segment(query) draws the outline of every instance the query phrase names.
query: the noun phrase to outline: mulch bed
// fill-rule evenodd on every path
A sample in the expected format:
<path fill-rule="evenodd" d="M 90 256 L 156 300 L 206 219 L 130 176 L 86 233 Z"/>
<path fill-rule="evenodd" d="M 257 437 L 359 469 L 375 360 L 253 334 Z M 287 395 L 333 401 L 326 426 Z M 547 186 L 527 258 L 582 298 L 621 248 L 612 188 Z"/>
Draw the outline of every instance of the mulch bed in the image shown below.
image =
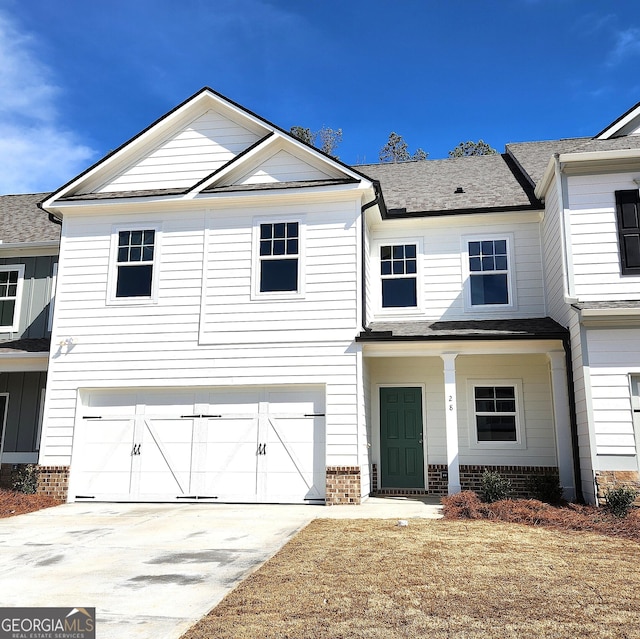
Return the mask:
<path fill-rule="evenodd" d="M 533 499 L 508 499 L 485 504 L 475 492 L 465 491 L 442 499 L 444 516 L 448 520 L 458 520 L 462 519 L 498 521 L 536 526 L 541 526 L 558 530 L 591 532 L 613 537 L 620 537 L 640 541 L 640 508 L 633 508 L 626 518 L 619 518 L 610 513 L 606 508 L 568 503 L 560 506 L 555 506 Z"/>
<path fill-rule="evenodd" d="M 0 518 L 4 518 L 27 513 L 59 505 L 61 502 L 51 497 L 39 494 L 26 494 L 9 490 L 0 489 Z"/>

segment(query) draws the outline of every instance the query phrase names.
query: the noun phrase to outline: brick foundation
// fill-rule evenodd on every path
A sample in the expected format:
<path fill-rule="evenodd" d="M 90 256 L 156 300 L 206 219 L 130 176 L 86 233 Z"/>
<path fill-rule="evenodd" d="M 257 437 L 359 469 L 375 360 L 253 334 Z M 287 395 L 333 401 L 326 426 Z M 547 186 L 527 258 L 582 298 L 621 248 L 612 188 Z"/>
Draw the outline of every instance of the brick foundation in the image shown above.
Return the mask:
<path fill-rule="evenodd" d="M 360 468 L 356 466 L 335 466 L 326 468 L 326 505 L 361 504 L 361 475 Z"/>
<path fill-rule="evenodd" d="M 514 496 L 527 498 L 532 497 L 530 489 L 530 481 L 533 476 L 537 476 L 550 475 L 559 478 L 559 473 L 556 467 L 501 466 L 476 465 L 460 465 L 460 478 L 461 488 L 463 491 L 468 490 L 480 492 L 481 486 L 481 476 L 485 470 L 496 472 L 511 482 L 512 489 Z"/>
<path fill-rule="evenodd" d="M 12 479 L 14 464 L 0 464 L 0 488 L 7 489 L 12 489 Z"/>
<path fill-rule="evenodd" d="M 69 470 L 69 466 L 39 466 L 39 472 L 37 493 L 46 495 L 62 501 L 66 501 L 68 488 Z"/>
<path fill-rule="evenodd" d="M 430 464 L 428 467 L 428 482 L 429 494 L 440 495 L 448 495 L 448 466 L 445 464 Z"/>
<path fill-rule="evenodd" d="M 636 471 L 597 471 L 595 474 L 597 493 L 597 503 L 602 506 L 606 505 L 606 499 L 605 494 L 608 489 L 624 486 L 636 489 L 640 493 L 640 478 L 640 474 Z M 633 504 L 640 507 L 640 494 Z"/>

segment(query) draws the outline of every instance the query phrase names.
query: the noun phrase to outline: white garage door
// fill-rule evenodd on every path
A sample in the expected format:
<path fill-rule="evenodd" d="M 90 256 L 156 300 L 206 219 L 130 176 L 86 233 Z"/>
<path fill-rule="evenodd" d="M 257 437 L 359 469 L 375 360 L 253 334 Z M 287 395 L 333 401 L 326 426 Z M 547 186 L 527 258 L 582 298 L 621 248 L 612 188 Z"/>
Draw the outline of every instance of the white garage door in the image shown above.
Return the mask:
<path fill-rule="evenodd" d="M 196 391 L 165 389 L 150 391 L 93 391 L 85 395 L 83 413 L 78 419 L 71 470 L 70 493 L 73 499 L 141 501 L 207 500 L 225 502 L 296 503 L 323 500 L 325 495 L 325 455 L 324 394 L 322 389 L 275 388 L 257 389 L 215 389 Z"/>

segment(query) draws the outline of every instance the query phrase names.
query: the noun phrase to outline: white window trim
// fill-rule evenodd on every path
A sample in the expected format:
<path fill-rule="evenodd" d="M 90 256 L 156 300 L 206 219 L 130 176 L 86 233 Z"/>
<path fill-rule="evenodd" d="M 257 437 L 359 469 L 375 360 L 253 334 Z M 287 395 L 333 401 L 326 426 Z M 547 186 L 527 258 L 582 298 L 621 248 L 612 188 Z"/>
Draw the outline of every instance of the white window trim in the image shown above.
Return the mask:
<path fill-rule="evenodd" d="M 407 316 L 418 316 L 424 314 L 424 297 L 422 287 L 423 255 L 423 237 L 401 237 L 374 240 L 371 244 L 370 263 L 371 267 L 370 271 L 372 280 L 374 284 L 375 315 L 388 317 Z M 380 250 L 382 246 L 415 244 L 417 261 L 416 270 L 416 307 L 396 307 L 390 308 L 382 306 L 382 283 Z"/>
<path fill-rule="evenodd" d="M 21 311 L 23 286 L 24 279 L 25 265 L 23 264 L 8 264 L 0 266 L 0 272 L 17 271 L 18 275 L 13 321 L 12 325 L 0 326 L 0 333 L 12 332 L 13 333 L 19 331 Z"/>
<path fill-rule="evenodd" d="M 306 220 L 304 215 L 293 216 L 289 215 L 281 216 L 257 217 L 253 219 L 252 246 L 251 299 L 258 301 L 305 299 L 306 249 Z M 297 221 L 299 234 L 298 239 L 298 291 L 290 291 L 260 292 L 261 259 L 259 254 L 260 230 L 260 224 L 292 223 Z"/>
<path fill-rule="evenodd" d="M 51 283 L 50 288 L 50 296 L 48 316 L 47 329 L 48 333 L 52 331 L 53 321 L 55 306 L 56 290 L 57 282 L 58 266 L 58 262 L 55 262 L 52 267 Z"/>
<path fill-rule="evenodd" d="M 527 448 L 524 416 L 523 385 L 521 379 L 468 379 L 467 384 L 469 447 L 476 450 L 522 450 Z M 501 386 L 510 386 L 515 388 L 515 395 L 516 409 L 515 414 L 516 442 L 493 442 L 478 441 L 475 405 L 475 387 L 492 387 Z"/>
<path fill-rule="evenodd" d="M 514 252 L 514 237 L 513 233 L 490 233 L 479 235 L 465 235 L 461 237 L 462 245 L 461 249 L 462 265 L 462 270 L 464 281 L 464 303 L 466 312 L 479 312 L 483 313 L 500 312 L 517 309 L 517 299 L 515 283 L 516 281 L 516 264 Z M 507 258 L 508 262 L 507 277 L 507 290 L 509 298 L 509 304 L 495 304 L 473 305 L 471 302 L 471 272 L 469 266 L 469 243 L 473 241 L 498 241 L 505 240 L 507 247 Z"/>
<path fill-rule="evenodd" d="M 158 300 L 158 288 L 162 227 L 161 223 L 141 222 L 133 224 L 113 225 L 111 231 L 111 239 L 107 293 L 107 305 L 143 305 L 156 304 Z M 152 284 L 150 296 L 128 297 L 116 297 L 117 276 L 118 234 L 122 231 L 133 231 L 136 230 L 155 230 L 154 245 L 154 258 L 152 264 Z"/>

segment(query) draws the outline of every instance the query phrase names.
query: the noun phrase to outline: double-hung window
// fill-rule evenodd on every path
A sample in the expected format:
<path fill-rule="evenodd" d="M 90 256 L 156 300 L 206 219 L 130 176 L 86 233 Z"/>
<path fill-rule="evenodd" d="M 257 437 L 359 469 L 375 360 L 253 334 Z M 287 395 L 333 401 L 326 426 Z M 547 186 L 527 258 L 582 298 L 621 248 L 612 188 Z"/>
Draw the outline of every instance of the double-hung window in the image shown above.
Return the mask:
<path fill-rule="evenodd" d="M 20 304 L 25 265 L 19 264 L 13 265 L 0 266 L 0 332 L 15 332 L 19 330 L 19 326 Z"/>
<path fill-rule="evenodd" d="M 518 381 L 504 380 L 473 381 L 469 388 L 472 420 L 471 446 L 482 448 L 503 447 L 509 447 L 524 448 L 524 438 L 521 427 L 521 417 L 520 413 L 522 402 L 520 395 L 520 385 Z"/>
<path fill-rule="evenodd" d="M 472 308 L 483 307 L 510 306 L 514 305 L 512 286 L 512 267 L 509 247 L 511 241 L 506 237 L 495 237 L 497 238 L 466 239 L 466 251 L 468 275 L 468 305 Z"/>
<path fill-rule="evenodd" d="M 637 188 L 632 190 L 616 191 L 615 195 L 616 199 L 617 225 L 620 254 L 621 270 L 622 275 L 640 275 L 640 192 Z"/>
<path fill-rule="evenodd" d="M 396 308 L 417 307 L 417 244 L 387 244 L 380 246 L 380 266 L 382 290 L 382 308 Z"/>
<path fill-rule="evenodd" d="M 155 273 L 157 265 L 158 253 L 159 227 L 155 225 L 142 225 L 115 228 L 112 238 L 112 264 L 110 294 L 111 302 L 146 302 L 153 301 L 155 296 L 157 274 Z"/>
<path fill-rule="evenodd" d="M 259 223 L 258 257 L 259 279 L 258 293 L 295 293 L 300 291 L 300 271 L 299 267 L 300 253 L 300 223 L 296 221 Z"/>

